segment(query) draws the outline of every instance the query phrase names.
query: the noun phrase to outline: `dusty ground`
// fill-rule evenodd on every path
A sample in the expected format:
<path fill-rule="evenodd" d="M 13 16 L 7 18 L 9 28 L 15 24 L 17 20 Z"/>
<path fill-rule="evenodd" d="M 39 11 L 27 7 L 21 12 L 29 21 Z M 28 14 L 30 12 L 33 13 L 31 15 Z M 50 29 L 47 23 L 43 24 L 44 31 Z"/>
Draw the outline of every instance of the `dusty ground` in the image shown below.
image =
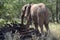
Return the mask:
<path fill-rule="evenodd" d="M 55 23 L 51 23 L 49 24 L 50 30 L 52 35 L 59 40 L 60 40 L 60 24 Z"/>
<path fill-rule="evenodd" d="M 50 32 L 49 36 L 50 40 L 60 40 L 60 24 L 56 23 L 49 23 Z M 46 31 L 45 27 L 44 26 L 44 31 Z M 32 24 L 32 26 L 33 26 L 33 25 Z M 39 29 L 40 31 L 40 28 Z"/>

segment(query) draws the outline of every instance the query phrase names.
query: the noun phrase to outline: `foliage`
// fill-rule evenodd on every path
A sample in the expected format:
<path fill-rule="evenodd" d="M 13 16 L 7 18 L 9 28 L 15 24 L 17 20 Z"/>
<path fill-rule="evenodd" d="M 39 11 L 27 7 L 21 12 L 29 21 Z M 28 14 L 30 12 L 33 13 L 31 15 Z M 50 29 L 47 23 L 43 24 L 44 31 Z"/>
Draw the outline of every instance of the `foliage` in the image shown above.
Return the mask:
<path fill-rule="evenodd" d="M 20 16 L 21 12 L 20 12 L 23 5 L 31 2 L 34 3 L 41 3 L 41 2 L 45 3 L 50 10 L 52 15 L 53 13 L 54 15 L 55 16 L 56 11 L 55 13 L 56 9 L 56 0 L 37 0 L 39 1 L 35 0 L 0 0 L 0 20 L 3 19 L 5 23 L 11 22 L 15 22 L 15 21 L 19 22 L 21 21 L 17 21 L 20 20 L 21 14 Z M 1 20 L 0 25 L 1 23 L 2 22 L 3 23 Z M 14 20 L 17 19 L 18 19 L 18 20 Z M 54 18 L 55 18 L 55 17 L 54 17 Z"/>

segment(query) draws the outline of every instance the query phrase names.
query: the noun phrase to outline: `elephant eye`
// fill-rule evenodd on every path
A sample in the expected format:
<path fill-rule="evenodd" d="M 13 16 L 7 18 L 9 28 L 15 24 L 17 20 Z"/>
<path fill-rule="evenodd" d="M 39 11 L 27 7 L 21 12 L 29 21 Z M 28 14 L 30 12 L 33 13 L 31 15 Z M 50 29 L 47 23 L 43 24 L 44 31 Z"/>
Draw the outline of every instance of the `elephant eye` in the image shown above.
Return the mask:
<path fill-rule="evenodd" d="M 26 5 L 25 9 L 25 11 L 27 7 Z"/>

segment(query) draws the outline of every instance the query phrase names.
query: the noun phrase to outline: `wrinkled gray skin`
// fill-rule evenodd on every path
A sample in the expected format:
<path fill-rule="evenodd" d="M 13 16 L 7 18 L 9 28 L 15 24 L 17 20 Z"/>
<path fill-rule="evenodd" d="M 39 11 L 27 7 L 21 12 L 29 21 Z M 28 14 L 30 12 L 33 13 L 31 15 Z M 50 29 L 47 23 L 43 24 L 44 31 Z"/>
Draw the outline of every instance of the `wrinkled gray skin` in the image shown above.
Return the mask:
<path fill-rule="evenodd" d="M 36 30 L 38 30 L 38 25 L 39 25 L 41 29 L 41 33 L 43 34 L 43 25 L 45 25 L 46 30 L 49 31 L 49 27 L 48 26 L 49 22 L 48 17 L 49 16 L 47 6 L 46 8 L 45 4 L 41 3 L 37 4 L 32 5 L 31 10 L 31 14 L 32 20 L 35 26 Z"/>
<path fill-rule="evenodd" d="M 49 35 L 49 25 L 48 27 L 49 21 L 49 13 L 48 9 L 45 5 L 44 3 L 37 3 L 39 4 L 34 4 L 30 5 L 32 4 L 27 5 L 26 9 L 24 13 L 24 14 L 27 18 L 27 28 L 31 23 L 31 21 L 34 23 L 36 31 L 37 29 L 38 31 L 38 24 L 40 27 L 42 35 L 43 33 L 43 25 L 45 25 L 45 27 Z M 20 23 L 23 23 L 23 21 L 21 19 L 22 22 Z M 23 17 L 22 18 L 23 20 Z"/>

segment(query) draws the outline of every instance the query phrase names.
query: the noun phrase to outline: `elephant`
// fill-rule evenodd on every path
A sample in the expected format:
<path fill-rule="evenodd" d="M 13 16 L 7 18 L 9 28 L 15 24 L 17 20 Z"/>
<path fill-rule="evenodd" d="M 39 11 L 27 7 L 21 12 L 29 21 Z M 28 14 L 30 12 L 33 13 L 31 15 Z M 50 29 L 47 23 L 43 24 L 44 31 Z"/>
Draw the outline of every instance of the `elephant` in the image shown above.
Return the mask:
<path fill-rule="evenodd" d="M 48 34 L 49 34 L 49 25 L 48 27 L 49 21 L 49 10 L 44 3 L 39 3 L 37 4 L 30 4 L 26 7 L 25 14 L 24 14 L 27 18 L 27 27 L 31 24 L 29 23 L 34 23 L 36 31 L 39 31 L 38 28 L 38 24 L 40 27 L 42 36 L 44 34 L 43 27 L 44 24 Z M 23 19 L 23 18 L 22 17 L 22 19 Z M 38 33 L 39 32 L 37 32 L 37 33 Z"/>

